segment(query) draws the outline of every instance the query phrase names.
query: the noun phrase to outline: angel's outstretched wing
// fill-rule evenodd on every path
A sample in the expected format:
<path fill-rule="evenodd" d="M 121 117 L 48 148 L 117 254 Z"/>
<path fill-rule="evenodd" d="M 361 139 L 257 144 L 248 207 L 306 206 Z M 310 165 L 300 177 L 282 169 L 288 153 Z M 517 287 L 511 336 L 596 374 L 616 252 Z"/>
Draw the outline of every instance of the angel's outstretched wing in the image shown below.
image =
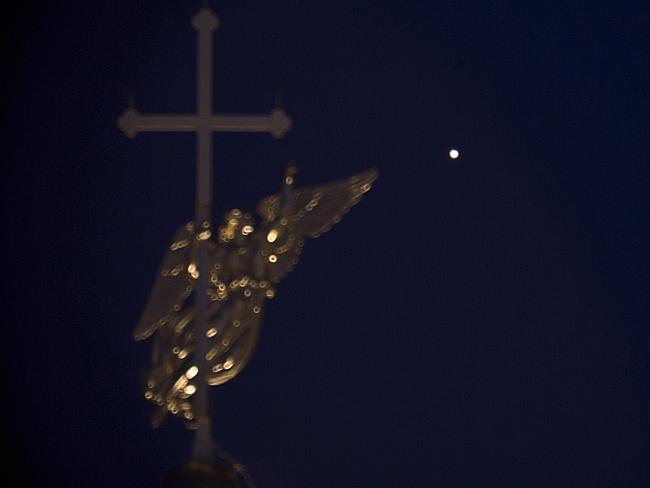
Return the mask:
<path fill-rule="evenodd" d="M 158 328 L 167 324 L 182 307 L 187 297 L 192 293 L 194 282 L 188 270 L 189 264 L 194 261 L 195 247 L 195 239 L 194 224 L 190 222 L 180 227 L 171 242 L 156 277 L 152 291 L 149 297 L 142 315 L 134 330 L 133 335 L 136 340 L 148 339 Z"/>
<path fill-rule="evenodd" d="M 274 283 L 278 282 L 296 265 L 304 243 L 304 238 L 315 238 L 327 231 L 343 217 L 371 188 L 378 175 L 376 169 L 369 169 L 347 179 L 325 184 L 305 187 L 279 193 L 266 197 L 258 204 L 257 209 L 262 219 L 262 225 L 256 236 L 259 247 L 259 255 L 257 259 L 258 271 L 265 267 L 269 279 Z"/>

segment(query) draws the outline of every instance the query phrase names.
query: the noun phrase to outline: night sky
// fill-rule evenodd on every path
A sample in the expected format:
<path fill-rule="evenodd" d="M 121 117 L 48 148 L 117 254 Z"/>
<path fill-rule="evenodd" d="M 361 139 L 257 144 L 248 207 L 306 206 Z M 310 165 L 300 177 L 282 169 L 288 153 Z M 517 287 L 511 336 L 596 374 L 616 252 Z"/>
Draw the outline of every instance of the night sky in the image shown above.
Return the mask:
<path fill-rule="evenodd" d="M 226 113 L 269 112 L 278 94 L 295 127 L 279 142 L 268 135 L 215 135 L 215 220 L 233 206 L 252 210 L 259 199 L 278 190 L 285 164 L 292 159 L 300 166 L 299 185 L 336 180 L 375 165 L 381 174 L 373 190 L 331 232 L 306 244 L 302 259 L 267 306 L 261 342 L 249 366 L 234 381 L 213 390 L 214 432 L 222 446 L 247 466 L 259 487 L 469 487 L 650 486 L 650 447 L 649 164 L 650 11 L 647 2 L 353 2 L 211 1 L 222 23 L 215 37 L 215 111 Z M 194 203 L 194 135 L 144 134 L 130 141 L 115 126 L 131 95 L 140 112 L 192 112 L 195 108 L 195 35 L 189 21 L 202 2 L 28 2 L 19 12 L 5 13 L 3 98 L 3 219 L 5 244 L 4 411 L 14 471 L 43 486 L 158 486 L 167 471 L 190 456 L 191 434 L 174 418 L 155 431 L 148 426 L 153 408 L 141 397 L 140 374 L 149 361 L 149 343 L 134 343 L 130 335 L 146 300 L 163 253 L 177 226 L 192 218 Z M 451 147 L 461 150 L 457 161 L 447 157 Z"/>

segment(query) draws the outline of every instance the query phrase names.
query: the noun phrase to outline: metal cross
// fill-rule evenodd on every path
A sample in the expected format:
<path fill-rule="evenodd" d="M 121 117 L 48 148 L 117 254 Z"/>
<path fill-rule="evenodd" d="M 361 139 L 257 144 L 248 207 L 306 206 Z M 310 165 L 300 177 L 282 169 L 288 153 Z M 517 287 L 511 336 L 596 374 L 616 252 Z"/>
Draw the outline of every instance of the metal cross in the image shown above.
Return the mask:
<path fill-rule="evenodd" d="M 118 119 L 118 126 L 128 137 L 133 138 L 140 132 L 197 132 L 196 198 L 195 219 L 197 234 L 210 229 L 212 200 L 212 132 L 266 132 L 279 139 L 291 128 L 292 122 L 282 109 L 276 108 L 267 115 L 214 114 L 212 93 L 213 83 L 213 32 L 218 28 L 219 20 L 210 8 L 204 7 L 192 18 L 192 26 L 198 33 L 197 90 L 197 114 L 160 114 L 144 115 L 131 108 L 125 111 Z M 207 239 L 199 240 L 197 262 L 199 274 L 195 289 L 196 331 L 196 352 L 199 363 L 199 370 L 204 374 L 207 370 L 206 358 L 207 344 L 206 332 L 209 327 L 206 315 L 208 302 L 207 290 L 209 273 Z M 211 418 L 209 406 L 208 384 L 204 381 L 198 381 L 194 407 L 197 427 L 193 445 L 193 458 L 198 461 L 211 461 L 214 448 L 211 431 Z"/>

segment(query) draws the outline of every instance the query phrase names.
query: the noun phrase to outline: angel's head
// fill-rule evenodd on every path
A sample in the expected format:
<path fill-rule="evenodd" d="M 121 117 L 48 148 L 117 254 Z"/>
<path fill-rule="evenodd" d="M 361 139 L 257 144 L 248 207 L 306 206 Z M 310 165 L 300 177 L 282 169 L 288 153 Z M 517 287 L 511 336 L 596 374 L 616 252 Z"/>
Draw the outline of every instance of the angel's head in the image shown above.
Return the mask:
<path fill-rule="evenodd" d="M 254 232 L 254 223 L 250 213 L 243 213 L 238 209 L 234 209 L 226 213 L 224 223 L 218 228 L 218 239 L 221 244 L 238 243 L 244 240 Z"/>

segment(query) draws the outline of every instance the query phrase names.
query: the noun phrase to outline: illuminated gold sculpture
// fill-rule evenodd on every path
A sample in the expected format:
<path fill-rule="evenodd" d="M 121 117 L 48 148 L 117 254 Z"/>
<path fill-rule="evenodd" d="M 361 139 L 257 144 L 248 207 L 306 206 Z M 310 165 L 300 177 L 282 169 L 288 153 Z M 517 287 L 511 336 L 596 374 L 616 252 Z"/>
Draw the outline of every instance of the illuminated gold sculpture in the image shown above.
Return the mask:
<path fill-rule="evenodd" d="M 340 219 L 370 188 L 377 175 L 376 171 L 368 170 L 343 181 L 317 186 L 294 189 L 294 172 L 291 166 L 285 175 L 282 192 L 262 199 L 257 208 L 262 220 L 257 226 L 250 214 L 234 209 L 227 213 L 225 221 L 214 236 L 210 228 L 199 229 L 191 222 L 181 226 L 169 246 L 143 314 L 134 332 L 135 340 L 142 340 L 154 335 L 155 342 L 151 367 L 145 388 L 145 397 L 161 407 L 152 420 L 156 426 L 168 412 L 193 422 L 195 416 L 192 406 L 192 397 L 197 390 L 197 383 L 204 379 L 211 385 L 220 385 L 235 377 L 248 362 L 257 344 L 265 300 L 275 297 L 277 284 L 296 264 L 303 248 L 305 238 L 318 237 Z M 198 245 L 201 240 L 208 240 L 210 269 L 208 328 L 205 333 L 209 348 L 205 356 L 207 371 L 200 371 L 201 359 L 196 357 L 195 339 L 197 332 L 193 326 L 194 306 L 191 300 L 199 276 L 196 263 Z"/>

